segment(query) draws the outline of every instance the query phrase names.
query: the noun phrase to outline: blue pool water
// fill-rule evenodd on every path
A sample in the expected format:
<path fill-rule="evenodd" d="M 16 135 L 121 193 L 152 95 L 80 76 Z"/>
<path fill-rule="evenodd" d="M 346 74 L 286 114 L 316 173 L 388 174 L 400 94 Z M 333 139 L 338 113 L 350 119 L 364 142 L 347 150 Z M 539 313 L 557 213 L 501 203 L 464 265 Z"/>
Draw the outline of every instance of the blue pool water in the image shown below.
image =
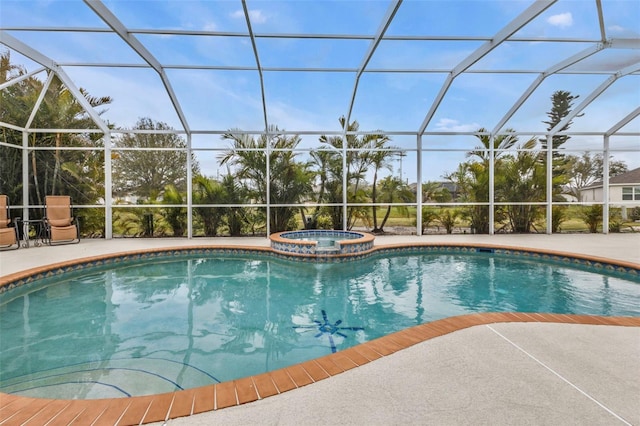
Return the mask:
<path fill-rule="evenodd" d="M 386 257 L 378 255 L 359 261 L 336 263 L 295 262 L 266 256 L 220 257 L 170 257 L 84 271 L 47 279 L 5 292 L 0 297 L 0 391 L 28 396 L 62 398 L 100 398 L 152 394 L 201 386 L 260 373 L 316 358 L 411 326 L 446 317 L 474 312 L 505 311 L 570 313 L 615 316 L 640 316 L 640 278 L 617 274 L 604 275 L 559 264 L 535 262 L 488 254 L 400 254 Z"/>

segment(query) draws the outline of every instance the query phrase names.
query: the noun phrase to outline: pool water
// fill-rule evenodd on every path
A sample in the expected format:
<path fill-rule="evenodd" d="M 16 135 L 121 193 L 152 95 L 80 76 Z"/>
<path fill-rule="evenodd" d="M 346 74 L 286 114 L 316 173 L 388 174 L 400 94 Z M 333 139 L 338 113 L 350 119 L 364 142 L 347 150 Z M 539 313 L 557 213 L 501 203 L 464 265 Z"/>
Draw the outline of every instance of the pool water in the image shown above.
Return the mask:
<path fill-rule="evenodd" d="M 568 313 L 613 316 L 640 316 L 640 279 L 625 275 L 603 275 L 558 264 L 534 262 L 489 254 L 401 254 L 388 257 L 377 255 L 361 261 L 328 263 L 297 262 L 267 257 L 172 257 L 73 273 L 63 279 L 59 276 L 2 293 L 0 302 L 0 391 L 24 396 L 83 399 L 145 395 L 191 388 L 261 373 L 315 358 L 418 324 L 464 313 L 508 311 Z"/>

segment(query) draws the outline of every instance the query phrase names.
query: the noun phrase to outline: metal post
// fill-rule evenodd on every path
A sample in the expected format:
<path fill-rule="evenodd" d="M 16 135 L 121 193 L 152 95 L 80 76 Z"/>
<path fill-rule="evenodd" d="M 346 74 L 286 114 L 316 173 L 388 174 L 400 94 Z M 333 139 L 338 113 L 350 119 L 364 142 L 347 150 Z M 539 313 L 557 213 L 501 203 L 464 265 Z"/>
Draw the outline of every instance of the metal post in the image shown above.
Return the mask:
<path fill-rule="evenodd" d="M 29 164 L 28 160 L 29 154 L 28 145 L 29 133 L 26 131 L 22 131 L 22 181 L 23 185 L 22 196 L 22 204 L 23 208 L 22 217 L 23 220 L 29 220 Z"/>
<path fill-rule="evenodd" d="M 187 157 L 186 161 L 187 167 L 187 238 L 191 240 L 193 236 L 192 223 L 192 178 L 193 180 L 192 171 L 192 166 L 191 133 L 187 133 Z"/>
<path fill-rule="evenodd" d="M 103 136 L 105 149 L 104 154 L 105 176 L 105 239 L 112 239 L 113 235 L 113 199 L 112 176 L 112 149 L 111 132 L 106 132 Z"/>
<path fill-rule="evenodd" d="M 546 234 L 552 234 L 553 230 L 553 216 L 552 206 L 553 190 L 552 186 L 553 182 L 553 143 L 551 134 L 547 134 L 546 138 L 547 142 L 547 150 L 546 157 L 547 161 L 546 168 Z"/>
<path fill-rule="evenodd" d="M 416 192 L 417 210 L 416 214 L 417 224 L 416 235 L 421 236 L 422 234 L 422 205 L 423 201 L 422 196 L 422 135 L 418 134 L 416 142 L 417 146 L 417 161 L 416 165 L 417 171 L 417 181 Z"/>
<path fill-rule="evenodd" d="M 489 203 L 489 235 L 495 235 L 495 167 L 495 157 L 494 140 L 495 136 L 493 133 L 489 135 Z"/>
<path fill-rule="evenodd" d="M 605 134 L 603 142 L 603 175 L 602 179 L 603 183 L 603 213 L 602 230 L 603 234 L 609 234 L 609 212 L 610 208 L 609 203 L 609 173 L 610 164 L 609 157 L 610 156 L 609 149 L 609 136 Z"/>

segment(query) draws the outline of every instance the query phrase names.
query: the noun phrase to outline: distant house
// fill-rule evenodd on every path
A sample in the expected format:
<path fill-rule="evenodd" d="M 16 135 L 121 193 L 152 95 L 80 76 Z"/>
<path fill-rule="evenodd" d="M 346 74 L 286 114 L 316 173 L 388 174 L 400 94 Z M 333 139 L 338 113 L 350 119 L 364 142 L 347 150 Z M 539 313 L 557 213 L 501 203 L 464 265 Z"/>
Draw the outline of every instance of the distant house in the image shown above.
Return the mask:
<path fill-rule="evenodd" d="M 626 217 L 626 208 L 630 207 L 640 206 L 640 167 L 627 172 L 610 178 L 609 181 L 609 201 L 611 205 L 623 207 L 623 217 Z M 601 181 L 593 184 L 580 190 L 580 197 L 583 202 L 603 202 L 603 182 Z"/>

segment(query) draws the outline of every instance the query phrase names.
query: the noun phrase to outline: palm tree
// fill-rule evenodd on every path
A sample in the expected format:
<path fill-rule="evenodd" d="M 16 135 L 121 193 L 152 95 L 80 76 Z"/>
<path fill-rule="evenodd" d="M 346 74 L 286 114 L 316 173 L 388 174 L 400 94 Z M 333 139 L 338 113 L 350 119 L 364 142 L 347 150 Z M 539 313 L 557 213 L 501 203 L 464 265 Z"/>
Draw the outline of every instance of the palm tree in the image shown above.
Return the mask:
<path fill-rule="evenodd" d="M 370 158 L 371 164 L 374 168 L 371 195 L 371 201 L 375 206 L 372 206 L 373 226 L 373 232 L 377 232 L 379 231 L 377 219 L 377 208 L 376 204 L 377 200 L 377 187 L 378 171 L 382 169 L 392 170 L 391 157 L 397 153 L 387 150 L 391 147 L 384 146 L 389 140 L 389 138 L 385 136 L 383 138 L 377 139 L 372 139 L 370 142 L 372 148 L 378 150 L 370 152 Z"/>
<path fill-rule="evenodd" d="M 489 148 L 493 148 L 494 170 L 494 188 L 500 187 L 502 176 L 501 172 L 503 159 L 509 154 L 504 151 L 513 148 L 518 142 L 518 138 L 513 129 L 507 129 L 504 134 L 498 135 L 492 138 L 485 128 L 479 128 L 477 137 L 481 145 L 466 154 L 471 159 L 458 165 L 458 170 L 444 177 L 457 185 L 460 201 L 475 203 L 489 203 L 489 180 L 491 161 Z M 489 205 L 479 204 L 468 207 L 461 213 L 469 220 L 472 233 L 488 234 L 490 229 L 489 216 Z M 500 217 L 500 212 L 496 210 L 496 216 Z"/>
<path fill-rule="evenodd" d="M 221 204 L 225 197 L 225 190 L 221 183 L 214 179 L 208 178 L 202 175 L 197 175 L 193 180 L 193 202 L 195 205 L 214 204 Z M 224 213 L 221 208 L 203 207 L 194 207 L 194 210 L 202 220 L 204 227 L 204 232 L 205 236 L 217 236 L 218 229 L 223 221 Z"/>
<path fill-rule="evenodd" d="M 32 149 L 29 152 L 31 164 L 30 171 L 31 182 L 29 196 L 33 204 L 43 204 L 44 195 L 64 193 L 70 195 L 76 204 L 91 204 L 104 197 L 104 192 L 90 192 L 91 187 L 101 190 L 100 182 L 87 182 L 88 177 L 101 174 L 86 170 L 77 174 L 72 173 L 72 164 L 91 164 L 84 161 L 87 151 L 66 151 L 63 156 L 61 149 L 66 146 L 83 147 L 97 147 L 100 136 L 96 134 L 74 133 L 56 133 L 50 134 L 32 133 L 28 143 L 34 148 L 55 148 L 50 151 Z M 32 128 L 96 128 L 95 124 L 80 103 L 58 78 L 54 76 L 33 119 Z M 7 87 L 0 92 L 0 121 L 25 126 L 44 86 L 43 82 L 34 77 L 29 77 Z M 0 185 L 3 191 L 8 193 L 15 202 L 20 198 L 21 184 L 16 179 L 22 168 L 20 151 L 8 149 L 0 157 Z M 12 64 L 9 52 L 0 53 L 0 84 L 24 75 L 26 71 L 23 67 Z M 80 92 L 93 108 L 108 104 L 112 101 L 110 97 L 92 97 L 81 87 Z M 3 141 L 10 144 L 21 145 L 21 134 L 4 128 L 2 132 Z M 101 114 L 105 111 L 97 111 Z"/>
<path fill-rule="evenodd" d="M 516 154 L 505 158 L 500 164 L 500 184 L 496 186 L 496 196 L 498 200 L 522 203 L 544 201 L 546 192 L 546 168 L 544 162 L 540 161 L 540 153 L 533 150 L 537 143 L 536 139 L 532 138 L 521 146 Z M 512 231 L 518 233 L 529 233 L 540 215 L 541 210 L 538 206 L 527 204 L 511 204 L 506 207 L 506 212 Z"/>
<path fill-rule="evenodd" d="M 445 208 L 440 211 L 437 219 L 445 228 L 447 234 L 452 234 L 454 228 L 458 221 L 460 215 L 460 211 L 456 209 Z"/>
<path fill-rule="evenodd" d="M 494 159 L 497 159 L 505 154 L 504 150 L 508 150 L 518 143 L 518 139 L 514 129 L 506 129 L 504 134 L 496 135 L 493 139 L 493 143 L 490 135 L 487 134 L 488 130 L 484 128 L 477 129 L 477 137 L 481 144 L 473 150 L 467 153 L 467 157 L 477 157 L 480 161 L 488 163 L 490 158 L 489 155 L 489 149 L 493 144 L 494 154 Z"/>
<path fill-rule="evenodd" d="M 302 139 L 297 135 L 288 137 L 279 133 L 278 127 L 271 127 L 267 135 L 262 135 L 257 139 L 242 133 L 231 131 L 221 137 L 232 142 L 231 148 L 220 157 L 220 164 L 235 167 L 235 177 L 246 184 L 250 198 L 266 204 L 267 200 L 271 205 L 269 219 L 272 233 L 282 231 L 290 228 L 298 208 L 286 204 L 300 204 L 312 190 L 312 179 L 313 175 L 307 163 L 301 163 L 294 160 L 297 155 L 294 150 Z M 269 200 L 266 199 L 267 187 L 270 195 Z M 269 162 L 269 174 L 267 177 L 267 161 Z M 267 147 L 269 151 L 267 159 Z"/>
<path fill-rule="evenodd" d="M 174 236 L 183 236 L 187 227 L 186 212 L 186 208 L 182 207 L 177 207 L 173 208 L 164 208 L 162 214 L 172 231 Z M 177 189 L 175 185 L 166 185 L 163 195 L 163 204 L 184 204 L 185 202 L 183 194 Z"/>
<path fill-rule="evenodd" d="M 43 185 L 35 190 L 40 204 L 41 190 L 46 194 L 58 194 L 63 193 L 71 195 L 75 201 L 87 195 L 74 188 L 76 182 L 70 180 L 68 175 L 63 176 L 62 162 L 72 163 L 79 162 L 84 154 L 66 151 L 64 160 L 61 153 L 62 146 L 94 146 L 95 142 L 90 134 L 56 133 L 32 138 L 33 146 L 51 146 L 55 147 L 52 160 L 49 154 L 32 150 L 32 170 L 36 186 Z M 96 127 L 89 115 L 75 97 L 58 78 L 54 77 L 43 100 L 43 102 L 34 119 L 34 126 L 64 129 L 71 128 L 92 128 Z M 94 109 L 112 102 L 111 97 L 96 97 L 89 95 L 87 91 L 80 87 L 80 92 Z M 106 110 L 102 110 L 97 113 L 102 114 Z"/>
<path fill-rule="evenodd" d="M 320 143 L 332 151 L 319 151 L 312 155 L 314 165 L 318 168 L 317 172 L 320 177 L 321 183 L 319 202 L 339 204 L 343 203 L 343 178 L 346 177 L 347 187 L 347 203 L 357 203 L 366 201 L 361 186 L 370 167 L 374 166 L 374 180 L 377 181 L 377 172 L 383 168 L 387 168 L 388 157 L 398 154 L 396 148 L 385 145 L 390 141 L 389 137 L 381 132 L 363 135 L 354 134 L 359 130 L 359 124 L 356 120 L 348 124 L 345 116 L 340 116 L 339 122 L 342 129 L 345 133 L 346 145 L 346 172 L 344 168 L 342 155 L 345 142 L 342 137 L 322 135 L 319 139 Z M 348 208 L 346 229 L 351 229 L 357 220 L 367 220 L 368 215 L 362 208 L 353 206 Z M 327 209 L 329 214 L 332 218 L 334 229 L 344 229 L 342 206 L 334 206 Z M 372 197 L 377 199 L 377 188 L 374 182 Z"/>
<path fill-rule="evenodd" d="M 380 188 L 381 188 L 380 199 L 386 203 L 394 203 L 398 202 L 403 203 L 409 203 L 415 201 L 415 195 L 409 186 L 403 182 L 401 178 L 392 176 L 387 176 L 381 181 Z M 391 205 L 387 205 L 387 209 L 384 217 L 380 225 L 378 232 L 382 233 L 384 232 L 383 228 L 389 218 L 392 207 Z M 406 214 L 408 210 L 404 205 L 397 208 Z"/>
<path fill-rule="evenodd" d="M 253 217 L 251 213 L 251 208 L 245 207 L 230 206 L 223 209 L 223 213 L 225 218 L 230 236 L 242 236 L 243 226 L 246 223 L 253 225 L 252 233 L 255 233 L 255 224 L 250 221 Z M 224 190 L 224 204 L 235 205 L 242 204 L 247 198 L 248 191 L 241 183 L 237 182 L 234 176 L 229 172 L 222 178 L 222 186 Z"/>
<path fill-rule="evenodd" d="M 488 162 L 471 161 L 460 163 L 456 171 L 445 176 L 445 178 L 454 183 L 459 190 L 459 201 L 468 202 L 487 203 L 489 198 L 489 166 Z M 479 204 L 468 207 L 463 211 L 463 215 L 469 220 L 472 233 L 485 234 L 489 234 L 489 205 Z"/>

